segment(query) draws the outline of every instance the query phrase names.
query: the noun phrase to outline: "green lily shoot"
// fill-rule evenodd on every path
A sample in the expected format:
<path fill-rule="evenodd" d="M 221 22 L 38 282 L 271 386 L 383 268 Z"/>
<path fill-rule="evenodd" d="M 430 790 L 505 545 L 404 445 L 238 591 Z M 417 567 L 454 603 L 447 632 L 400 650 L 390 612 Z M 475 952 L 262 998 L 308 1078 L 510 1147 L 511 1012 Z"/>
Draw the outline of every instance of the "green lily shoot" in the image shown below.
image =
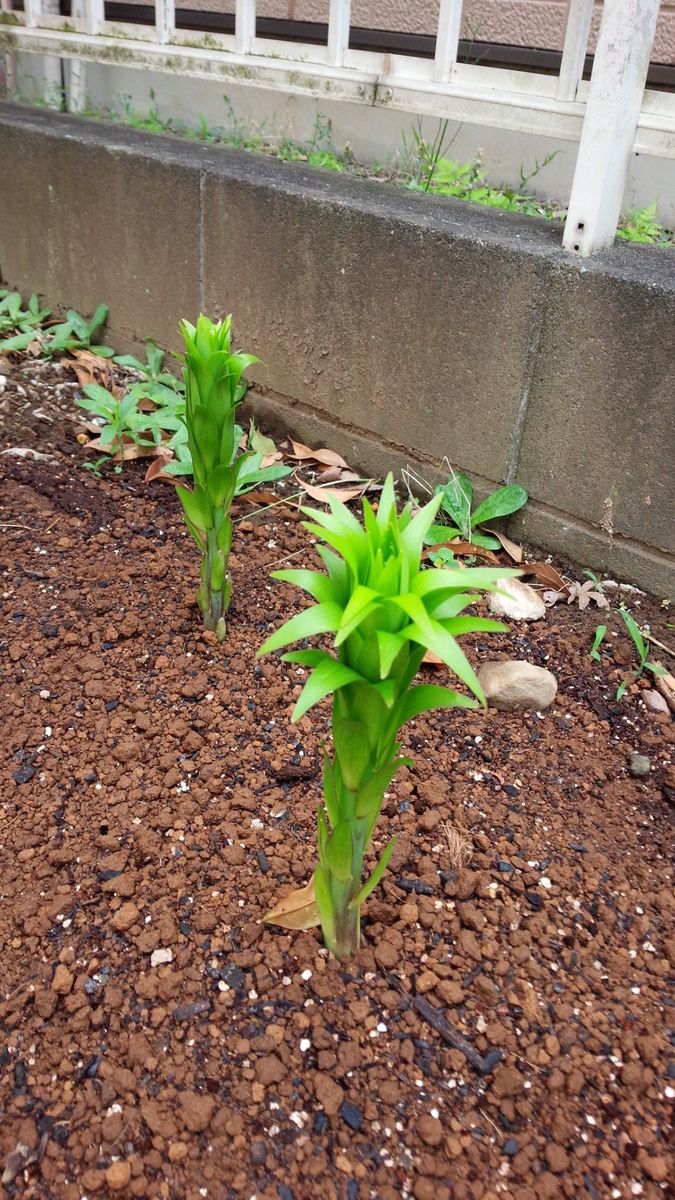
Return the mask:
<path fill-rule="evenodd" d="M 216 632 L 219 642 L 226 634 L 225 615 L 229 607 L 232 585 L 228 564 L 232 540 L 231 506 L 240 472 L 250 454 L 237 455 L 240 432 L 235 425 L 235 412 L 246 391 L 245 370 L 258 360 L 254 355 L 231 352 L 231 316 L 215 324 L 200 314 L 196 327 L 185 321 L 180 322 L 180 331 L 185 341 L 184 374 L 186 403 L 185 418 L 194 479 L 194 489 L 179 485 L 176 490 L 183 509 L 187 526 L 202 555 L 201 582 L 197 597 L 205 628 Z"/>
<path fill-rule="evenodd" d="M 411 761 L 401 757 L 397 736 L 404 723 L 432 709 L 453 706 L 472 708 L 486 703 L 479 681 L 455 638 L 467 632 L 505 630 L 502 623 L 474 615 L 460 615 L 486 590 L 496 590 L 496 579 L 520 573 L 499 568 L 421 568 L 424 539 L 442 501 L 439 494 L 414 516 L 412 501 L 398 515 L 391 474 L 384 485 L 377 512 L 363 499 L 363 526 L 341 502 L 330 498 L 330 513 L 304 509 L 311 520 L 304 526 L 324 543 L 317 548 L 328 573 L 303 569 L 275 571 L 272 576 L 303 589 L 317 601 L 271 634 L 258 653 L 264 654 L 317 635 L 333 635 L 334 655 L 323 649 L 300 649 L 284 654 L 284 660 L 313 669 L 294 708 L 294 722 L 332 692 L 333 757 L 324 756 L 323 801 L 318 814 L 318 861 L 312 884 L 297 894 L 297 906 L 290 897 L 266 916 L 269 921 L 298 928 L 321 923 L 326 945 L 340 959 L 351 955 L 360 945 L 360 907 L 384 875 L 394 844 L 389 843 L 371 874 L 363 880 L 364 857 L 374 832 L 384 796 L 400 765 Z M 412 684 L 427 649 L 435 652 L 477 699 L 436 684 Z"/>

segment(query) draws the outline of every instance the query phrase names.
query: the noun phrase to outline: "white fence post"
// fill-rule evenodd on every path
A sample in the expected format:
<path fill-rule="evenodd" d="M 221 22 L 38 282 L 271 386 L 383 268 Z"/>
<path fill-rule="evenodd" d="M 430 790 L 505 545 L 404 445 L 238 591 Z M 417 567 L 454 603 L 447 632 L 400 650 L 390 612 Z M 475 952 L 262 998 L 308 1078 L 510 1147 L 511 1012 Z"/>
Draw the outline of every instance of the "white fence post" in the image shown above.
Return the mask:
<path fill-rule="evenodd" d="M 39 19 L 42 12 L 42 0 L 24 0 L 24 9 L 25 23 L 27 27 L 32 28 L 39 26 Z"/>
<path fill-rule="evenodd" d="M 434 66 L 434 79 L 440 82 L 449 82 L 454 67 L 457 60 L 458 46 L 462 15 L 463 0 L 440 0 L 440 6 L 436 40 L 436 46 Z"/>
<path fill-rule="evenodd" d="M 574 100 L 583 72 L 595 0 L 569 0 L 565 35 L 557 91 L 558 98 L 562 100 Z"/>
<path fill-rule="evenodd" d="M 563 240 L 564 248 L 586 256 L 610 246 L 614 239 L 620 215 L 628 169 L 641 106 L 659 9 L 659 0 L 612 0 L 604 5 Z"/>
<path fill-rule="evenodd" d="M 237 53 L 243 55 L 250 53 L 256 30 L 256 0 L 236 0 L 235 33 L 235 48 Z"/>
<path fill-rule="evenodd" d="M 83 0 L 84 15 L 86 19 L 87 34 L 95 35 L 99 34 L 102 30 L 105 18 L 104 9 L 104 0 Z"/>
<path fill-rule="evenodd" d="M 175 30 L 175 0 L 155 0 L 155 24 L 157 39 L 160 44 L 167 44 L 172 41 Z"/>
<path fill-rule="evenodd" d="M 5 57 L 6 75 L 6 84 L 9 96 L 13 97 L 17 90 L 16 57 L 14 51 L 8 50 Z M 12 12 L 12 0 L 0 0 L 0 11 L 5 12 Z"/>
<path fill-rule="evenodd" d="M 335 67 L 342 67 L 349 42 L 351 15 L 351 0 L 330 0 L 327 51 L 328 65 Z"/>

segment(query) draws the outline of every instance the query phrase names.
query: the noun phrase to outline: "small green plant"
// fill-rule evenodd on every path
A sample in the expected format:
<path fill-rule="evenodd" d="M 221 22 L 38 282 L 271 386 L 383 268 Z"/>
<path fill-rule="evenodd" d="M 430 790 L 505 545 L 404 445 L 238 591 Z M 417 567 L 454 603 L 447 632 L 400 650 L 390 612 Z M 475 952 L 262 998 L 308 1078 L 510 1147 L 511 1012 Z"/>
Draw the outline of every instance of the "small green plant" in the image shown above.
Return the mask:
<path fill-rule="evenodd" d="M 655 677 L 666 674 L 664 667 L 649 661 L 649 636 L 641 631 L 637 623 L 630 613 L 622 606 L 618 610 L 635 648 L 638 658 L 638 665 L 632 672 L 633 679 L 636 680 L 641 677 L 645 670 L 650 671 Z M 621 700 L 630 682 L 630 677 L 625 677 L 617 690 L 616 699 Z"/>
<path fill-rule="evenodd" d="M 489 533 L 480 532 L 481 526 L 500 517 L 508 516 L 521 509 L 528 501 L 528 494 L 521 486 L 514 484 L 505 485 L 492 493 L 472 511 L 473 486 L 467 474 L 453 471 L 448 482 L 436 488 L 442 516 L 450 519 L 448 523 L 434 523 L 429 529 L 426 540 L 429 544 L 445 542 L 457 537 L 487 549 L 500 549 L 500 541 Z"/>
<path fill-rule="evenodd" d="M 272 575 L 306 591 L 317 601 L 273 633 L 259 650 L 259 656 L 316 635 L 332 634 L 335 656 L 323 649 L 303 649 L 284 654 L 284 660 L 313 669 L 292 714 L 295 722 L 327 695 L 333 694 L 333 758 L 324 755 L 323 802 L 318 811 L 318 862 L 313 879 L 314 900 L 301 927 L 321 923 L 327 947 L 339 958 L 351 955 L 360 945 L 360 907 L 384 875 L 394 844 L 390 842 L 370 876 L 363 882 L 364 856 L 373 835 L 385 792 L 403 762 L 396 735 L 406 722 L 435 707 L 477 707 L 475 700 L 446 687 L 412 684 L 426 650 L 433 650 L 484 705 L 481 685 L 455 638 L 461 633 L 504 629 L 503 624 L 487 618 L 460 615 L 485 590 L 496 590 L 495 579 L 519 572 L 482 568 L 421 570 L 423 542 L 443 497 L 439 493 L 414 517 L 412 501 L 398 515 L 391 474 L 385 482 L 377 512 L 363 499 L 363 526 L 342 503 L 331 497 L 329 514 L 305 508 L 307 530 L 325 543 L 317 548 L 328 573 L 308 570 L 281 570 Z M 276 909 L 265 918 L 276 922 Z"/>
<path fill-rule="evenodd" d="M 254 355 L 231 352 L 231 316 L 215 324 L 201 314 L 195 327 L 185 320 L 181 322 L 180 329 L 184 342 L 185 423 L 194 479 L 193 491 L 182 485 L 176 488 L 188 528 L 202 555 L 201 582 L 197 598 L 206 629 L 215 631 L 219 641 L 224 639 L 226 631 L 225 615 L 229 607 L 232 585 L 228 564 L 233 530 L 230 512 L 238 478 L 249 455 L 237 455 L 235 412 L 247 389 L 242 377 L 247 368 L 259 361 Z"/>
<path fill-rule="evenodd" d="M 595 662 L 600 663 L 601 661 L 600 647 L 607 632 L 607 626 L 602 624 L 596 627 L 594 638 L 589 655 Z"/>
<path fill-rule="evenodd" d="M 672 231 L 667 230 L 657 219 L 657 205 L 654 203 L 643 208 L 629 211 L 617 232 L 617 237 L 626 241 L 637 243 L 665 246 L 673 246 L 675 242 L 675 236 Z"/>
<path fill-rule="evenodd" d="M 32 295 L 27 312 L 17 326 L 22 331 L 2 340 L 3 353 L 21 352 L 34 342 L 39 342 L 40 356 L 50 359 L 81 349 L 86 349 L 102 357 L 112 357 L 114 352 L 109 346 L 94 344 L 94 340 L 104 326 L 108 316 L 108 308 L 104 305 L 99 306 L 90 320 L 70 308 L 67 312 L 65 321 L 45 326 L 46 321 L 50 314 L 49 310 L 39 310 L 38 298 Z M 16 312 L 16 303 L 13 299 L 9 312 Z"/>
<path fill-rule="evenodd" d="M 23 340 L 25 344 L 14 349 L 23 349 L 36 338 L 36 333 L 52 313 L 50 309 L 41 309 L 39 300 L 36 294 L 31 295 L 27 308 L 23 308 L 22 296 L 18 292 L 1 289 L 0 294 L 0 336 L 15 334 L 15 339 Z M 6 342 L 2 347 L 6 350 Z"/>
<path fill-rule="evenodd" d="M 182 381 L 172 374 L 164 369 L 165 352 L 151 340 L 146 343 L 146 363 L 142 362 L 133 355 L 114 356 L 113 360 L 116 364 L 137 372 L 147 384 L 167 387 L 176 392 L 183 392 Z"/>

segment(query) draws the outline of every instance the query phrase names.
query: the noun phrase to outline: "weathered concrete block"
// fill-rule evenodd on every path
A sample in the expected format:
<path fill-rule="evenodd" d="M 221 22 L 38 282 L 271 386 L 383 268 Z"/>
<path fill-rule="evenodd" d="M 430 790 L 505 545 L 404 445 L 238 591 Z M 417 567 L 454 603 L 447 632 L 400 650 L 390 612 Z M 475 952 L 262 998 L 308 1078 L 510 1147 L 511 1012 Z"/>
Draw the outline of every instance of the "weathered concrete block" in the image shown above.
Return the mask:
<path fill-rule="evenodd" d="M 204 186 L 205 298 L 208 311 L 226 311 L 235 303 L 239 339 L 265 360 L 256 377 L 276 392 L 307 405 L 332 419 L 372 431 L 394 448 L 406 448 L 413 457 L 447 458 L 491 480 L 501 480 L 506 473 L 526 362 L 531 315 L 537 288 L 537 258 L 495 238 L 495 225 L 487 237 L 482 213 L 458 235 L 455 209 L 390 189 L 371 187 L 365 201 L 363 186 L 350 180 L 333 180 L 320 191 L 308 172 L 277 172 L 275 180 L 266 185 L 209 171 Z"/>
<path fill-rule="evenodd" d="M 668 252 L 642 252 L 633 247 L 616 247 L 610 259 L 556 266 L 551 270 L 540 340 L 537 349 L 518 468 L 518 481 L 529 490 L 531 498 L 562 514 L 568 513 L 597 527 L 666 550 L 675 550 L 675 474 L 671 466 L 675 441 L 675 255 Z"/>
<path fill-rule="evenodd" d="M 145 155 L 126 140 L 124 131 L 68 120 L 63 126 L 58 118 L 45 122 L 45 115 L 4 106 L 0 150 L 3 166 L 0 175 L 0 273 L 12 285 L 44 295 L 52 305 L 75 308 L 89 315 L 100 302 L 109 305 L 110 319 L 107 334 L 113 343 L 153 337 L 163 344 L 175 344 L 178 319 L 198 311 L 199 211 L 199 172 L 162 152 L 162 144 L 152 143 Z"/>

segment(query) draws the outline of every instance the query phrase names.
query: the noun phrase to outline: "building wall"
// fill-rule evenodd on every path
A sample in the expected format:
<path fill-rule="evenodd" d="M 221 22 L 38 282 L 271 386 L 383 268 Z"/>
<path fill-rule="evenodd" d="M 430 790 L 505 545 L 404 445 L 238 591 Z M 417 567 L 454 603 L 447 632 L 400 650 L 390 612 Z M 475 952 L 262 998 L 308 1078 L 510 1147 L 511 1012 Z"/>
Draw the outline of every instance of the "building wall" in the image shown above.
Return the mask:
<path fill-rule="evenodd" d="M 492 42 L 554 50 L 562 50 L 568 0 L 465 0 L 462 37 L 471 40 Z M 436 0 L 352 0 L 352 24 L 356 26 L 413 33 L 435 33 L 439 5 Z M 328 19 L 329 0 L 258 0 L 258 14 L 264 17 L 324 22 Z M 654 47 L 653 62 L 675 65 L 675 0 L 662 0 L 661 10 Z M 234 0 L 180 0 L 180 6 L 198 11 L 234 12 Z M 591 40 L 592 48 L 599 24 L 601 7 L 598 2 L 594 19 Z"/>

